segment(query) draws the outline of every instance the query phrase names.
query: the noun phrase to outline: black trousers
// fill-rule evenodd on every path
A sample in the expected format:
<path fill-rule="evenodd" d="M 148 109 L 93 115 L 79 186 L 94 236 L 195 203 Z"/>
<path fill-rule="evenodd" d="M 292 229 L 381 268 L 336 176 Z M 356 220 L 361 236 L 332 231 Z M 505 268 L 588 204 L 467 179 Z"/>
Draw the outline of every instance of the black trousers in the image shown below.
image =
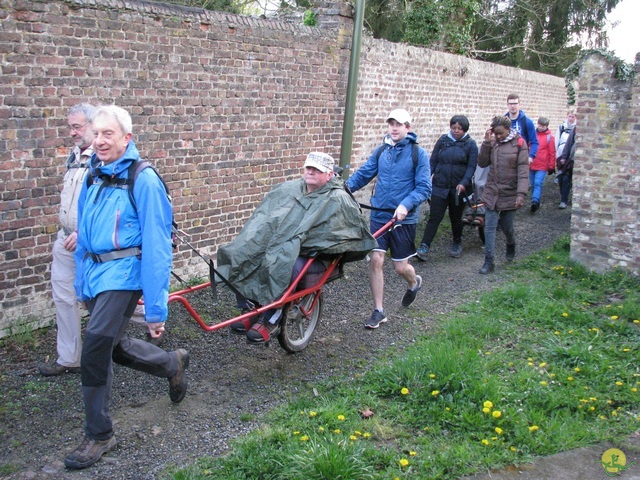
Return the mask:
<path fill-rule="evenodd" d="M 446 211 L 448 208 L 452 231 L 453 243 L 460 243 L 463 229 L 462 216 L 466 204 L 458 197 L 458 206 L 456 203 L 457 192 L 453 191 L 447 198 L 432 197 L 430 201 L 430 209 L 429 216 L 421 242 L 429 246 L 436 234 L 439 226 L 444 217 Z"/>

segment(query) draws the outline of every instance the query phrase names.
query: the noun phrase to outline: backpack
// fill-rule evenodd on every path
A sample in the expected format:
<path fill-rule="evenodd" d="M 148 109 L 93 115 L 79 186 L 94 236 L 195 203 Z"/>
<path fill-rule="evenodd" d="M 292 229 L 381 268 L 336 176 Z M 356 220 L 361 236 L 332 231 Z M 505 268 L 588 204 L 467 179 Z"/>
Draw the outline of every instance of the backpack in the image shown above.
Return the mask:
<path fill-rule="evenodd" d="M 412 143 L 412 157 L 414 170 L 414 172 L 417 167 L 418 163 L 418 147 L 417 143 Z M 379 146 L 376 152 L 376 156 L 375 157 L 377 163 L 383 151 L 386 146 L 387 145 L 383 143 L 383 144 Z"/>
<path fill-rule="evenodd" d="M 159 178 L 165 189 L 166 195 L 170 203 L 172 203 L 172 199 L 169 188 L 163 178 L 153 166 L 148 161 L 140 160 L 134 160 L 129 166 L 127 170 L 127 178 L 118 177 L 114 178 L 104 175 L 100 177 L 102 181 L 96 199 L 98 198 L 102 189 L 106 187 L 117 188 L 127 190 L 130 202 L 137 214 L 137 205 L 133 194 L 134 184 L 140 172 L 147 168 L 151 168 Z M 88 189 L 93 183 L 93 175 L 89 174 L 86 178 L 86 185 Z M 178 230 L 176 221 L 172 217 L 172 232 Z M 174 244 L 174 248 L 177 246 Z"/>

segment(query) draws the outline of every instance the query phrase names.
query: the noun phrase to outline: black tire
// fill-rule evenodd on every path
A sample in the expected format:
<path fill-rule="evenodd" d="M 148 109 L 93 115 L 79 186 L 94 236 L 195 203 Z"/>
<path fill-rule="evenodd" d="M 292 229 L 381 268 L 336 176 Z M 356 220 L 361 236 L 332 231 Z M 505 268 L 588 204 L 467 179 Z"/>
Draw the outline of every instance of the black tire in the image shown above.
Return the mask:
<path fill-rule="evenodd" d="M 321 292 L 316 292 L 305 296 L 298 300 L 289 304 L 285 310 L 284 317 L 281 322 L 281 330 L 277 338 L 279 343 L 283 349 L 290 353 L 300 352 L 307 347 L 311 340 L 322 314 L 324 301 Z M 299 308 L 301 307 L 308 310 L 312 305 L 316 295 L 318 295 L 316 303 L 312 311 L 306 317 Z"/>
<path fill-rule="evenodd" d="M 479 226 L 478 229 L 478 235 L 482 243 L 485 244 L 485 239 L 484 226 Z"/>

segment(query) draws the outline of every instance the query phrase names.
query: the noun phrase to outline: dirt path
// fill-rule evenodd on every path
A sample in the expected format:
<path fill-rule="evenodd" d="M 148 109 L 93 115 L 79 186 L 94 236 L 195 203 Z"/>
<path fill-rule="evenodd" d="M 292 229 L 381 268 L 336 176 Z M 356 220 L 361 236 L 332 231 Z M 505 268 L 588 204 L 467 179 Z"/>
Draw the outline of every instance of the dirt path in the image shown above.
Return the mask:
<path fill-rule="evenodd" d="M 112 408 L 118 447 L 94 466 L 84 471 L 66 471 L 61 460 L 82 440 L 83 408 L 78 374 L 48 379 L 37 375 L 36 365 L 48 355 L 55 359 L 55 330 L 46 331 L 36 349 L 24 350 L 10 343 L 0 349 L 0 463 L 0 468 L 15 467 L 15 472 L 0 478 L 39 479 L 154 479 L 159 471 L 171 464 L 184 465 L 203 455 L 218 455 L 227 450 L 229 440 L 256 428 L 262 413 L 293 395 L 311 395 L 322 378 L 351 375 L 364 369 L 391 347 L 401 349 L 435 327 L 434 316 L 449 311 L 463 300 L 468 301 L 505 280 L 503 235 L 498 234 L 496 274 L 486 276 L 477 274 L 483 260 L 482 245 L 475 229 L 467 227 L 463 241 L 463 254 L 458 260 L 448 257 L 449 233 L 442 224 L 426 263 L 414 263 L 425 282 L 423 290 L 409 310 L 399 306 L 405 287 L 388 268 L 386 273 L 385 308 L 390 321 L 374 331 L 364 330 L 362 323 L 371 313 L 367 263 L 361 262 L 346 265 L 346 278 L 328 285 L 325 291 L 325 311 L 313 342 L 304 352 L 288 355 L 275 343 L 269 348 L 247 344 L 244 338 L 230 334 L 228 330 L 208 333 L 199 329 L 181 306 L 172 304 L 165 349 L 188 348 L 192 359 L 188 372 L 189 392 L 181 405 L 170 404 L 167 382 L 116 365 Z M 550 182 L 546 184 L 543 207 L 533 216 L 527 208 L 520 210 L 516 221 L 517 249 L 516 261 L 537 250 L 548 247 L 562 234 L 568 233 L 571 210 L 557 210 L 557 187 Z M 209 292 L 200 292 L 191 299 L 198 312 L 219 320 L 229 318 L 228 310 L 213 307 Z M 131 326 L 131 335 L 143 337 L 141 327 Z"/>

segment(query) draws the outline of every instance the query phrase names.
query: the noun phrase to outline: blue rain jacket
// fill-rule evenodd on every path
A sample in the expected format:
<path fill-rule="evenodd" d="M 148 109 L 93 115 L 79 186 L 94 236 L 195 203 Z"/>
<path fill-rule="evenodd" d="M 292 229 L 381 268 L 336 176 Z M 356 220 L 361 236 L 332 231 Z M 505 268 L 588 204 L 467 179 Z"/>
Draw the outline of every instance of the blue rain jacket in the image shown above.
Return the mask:
<path fill-rule="evenodd" d="M 364 165 L 359 168 L 346 182 L 350 190 L 354 192 L 368 184 L 377 175 L 377 180 L 374 193 L 371 199 L 371 206 L 379 208 L 389 208 L 394 210 L 401 204 L 407 208 L 409 214 L 400 224 L 416 224 L 418 220 L 418 206 L 430 198 L 432 187 L 428 152 L 420 147 L 418 151 L 418 165 L 414 168 L 412 153 L 412 143 L 418 143 L 416 134 L 410 131 L 403 140 L 394 145 L 389 135 L 384 136 L 384 150 L 376 160 L 377 147 Z M 371 210 L 371 219 L 379 223 L 386 223 L 393 217 L 393 213 Z"/>
<path fill-rule="evenodd" d="M 172 258 L 171 226 L 172 222 L 172 208 L 162 181 L 151 168 L 145 168 L 139 174 L 134 185 L 133 194 L 137 208 L 132 205 L 127 188 L 100 187 L 102 182 L 96 175 L 104 174 L 117 177 L 126 178 L 129 165 L 140 157 L 137 147 L 131 140 L 123 157 L 112 163 L 101 167 L 96 155 L 92 157 L 90 174 L 95 178 L 88 189 L 85 181 L 78 202 L 78 243 L 75 253 L 77 267 L 75 285 L 77 297 L 81 302 L 93 298 L 104 291 L 119 290 L 142 290 L 145 304 L 145 320 L 150 323 L 166 321 L 168 312 L 168 292 Z M 141 258 L 132 256 L 96 264 L 90 257 L 85 258 L 87 252 L 102 254 L 131 247 L 140 247 L 142 251 Z"/>

